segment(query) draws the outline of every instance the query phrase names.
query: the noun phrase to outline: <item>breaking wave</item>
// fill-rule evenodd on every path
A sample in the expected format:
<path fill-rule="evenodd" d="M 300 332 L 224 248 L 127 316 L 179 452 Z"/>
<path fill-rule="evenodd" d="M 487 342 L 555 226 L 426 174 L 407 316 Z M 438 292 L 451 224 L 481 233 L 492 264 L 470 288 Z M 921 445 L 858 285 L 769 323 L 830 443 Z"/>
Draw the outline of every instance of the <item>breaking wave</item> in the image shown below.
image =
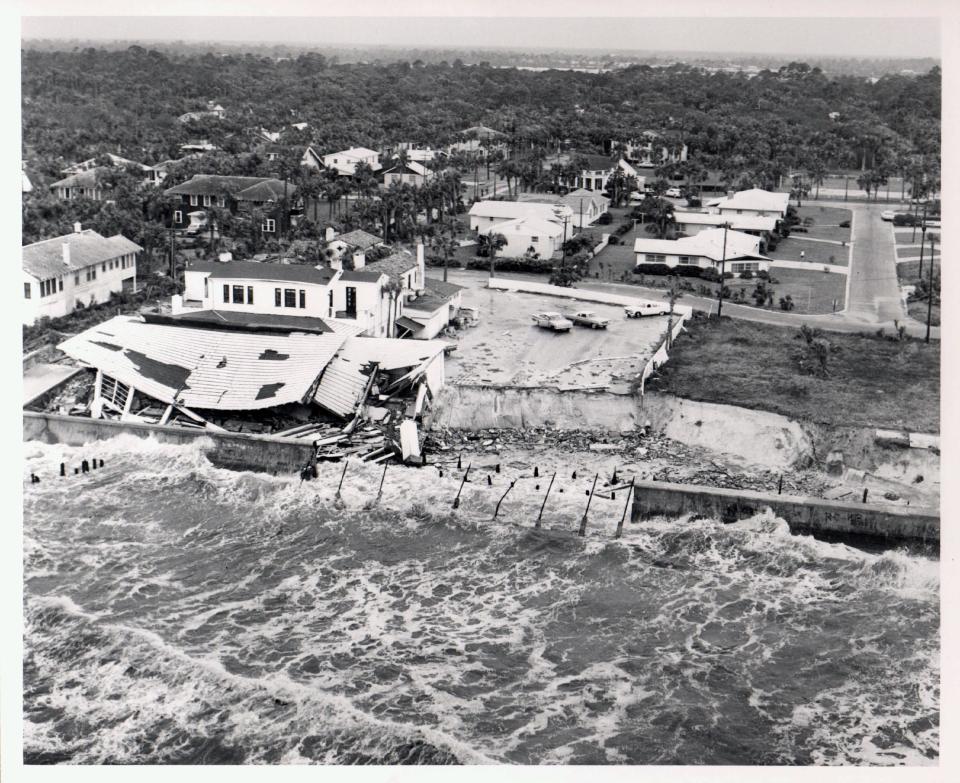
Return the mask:
<path fill-rule="evenodd" d="M 125 436 L 81 448 L 27 443 L 25 472 L 40 475 L 41 484 L 25 483 L 25 758 L 28 763 L 329 763 L 934 764 L 939 754 L 939 562 L 904 550 L 874 553 L 791 534 L 785 522 L 768 513 L 730 525 L 708 520 L 627 524 L 622 539 L 612 538 L 626 498 L 594 498 L 586 538 L 576 536 L 589 481 L 558 477 L 538 530 L 534 528 L 548 480 L 506 466 L 502 474 L 479 470 L 463 490 L 459 510 L 450 508 L 463 472 L 390 466 L 378 496 L 383 467 L 351 462 L 338 498 L 341 464 L 321 465 L 317 481 L 222 470 L 209 465 L 199 444 L 171 446 Z M 107 464 L 86 475 L 58 478 L 59 465 L 95 456 Z M 494 508 L 514 478 L 496 519 Z"/>

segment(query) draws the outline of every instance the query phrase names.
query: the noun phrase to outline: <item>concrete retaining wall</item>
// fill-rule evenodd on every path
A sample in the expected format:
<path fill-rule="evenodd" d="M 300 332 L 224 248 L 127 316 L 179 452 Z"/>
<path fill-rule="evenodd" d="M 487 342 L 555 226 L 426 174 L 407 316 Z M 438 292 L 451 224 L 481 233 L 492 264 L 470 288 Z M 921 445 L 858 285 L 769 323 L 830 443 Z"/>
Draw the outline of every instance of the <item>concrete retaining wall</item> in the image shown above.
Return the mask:
<path fill-rule="evenodd" d="M 178 427 L 82 418 L 25 411 L 23 415 L 23 439 L 78 446 L 127 434 L 143 438 L 153 438 L 163 443 L 184 444 L 199 442 L 202 446 L 209 443 L 209 447 L 204 449 L 207 458 L 216 466 L 229 469 L 260 471 L 280 474 L 298 473 L 312 457 L 311 442 L 277 437 L 215 432 Z"/>
<path fill-rule="evenodd" d="M 631 395 L 621 395 L 604 392 L 574 391 L 534 388 L 451 385 L 444 387 L 437 399 L 432 416 L 432 425 L 460 429 L 555 427 L 561 429 L 593 429 L 612 432 L 631 429 L 636 426 L 640 413 L 636 398 Z"/>
<path fill-rule="evenodd" d="M 833 501 L 794 496 L 771 495 L 757 492 L 647 481 L 637 481 L 632 516 L 634 521 L 654 516 L 676 517 L 687 514 L 718 519 L 727 523 L 752 516 L 768 507 L 795 531 L 896 540 L 915 540 L 927 543 L 939 543 L 940 519 L 938 509 L 909 508 Z"/>

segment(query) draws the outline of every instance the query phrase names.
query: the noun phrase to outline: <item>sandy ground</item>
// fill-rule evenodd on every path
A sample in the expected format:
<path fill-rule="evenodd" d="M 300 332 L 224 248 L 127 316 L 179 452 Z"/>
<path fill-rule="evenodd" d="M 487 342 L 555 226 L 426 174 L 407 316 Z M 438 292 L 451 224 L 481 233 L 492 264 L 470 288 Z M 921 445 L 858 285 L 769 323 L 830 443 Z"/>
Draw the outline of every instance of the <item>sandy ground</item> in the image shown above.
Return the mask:
<path fill-rule="evenodd" d="M 531 314 L 547 311 L 571 313 L 581 309 L 576 302 L 545 296 L 488 290 L 483 281 L 456 281 L 469 286 L 463 293 L 463 305 L 477 307 L 480 312 L 480 324 L 460 333 L 457 351 L 447 360 L 447 376 L 452 382 L 503 385 L 549 386 L 560 388 L 605 388 L 625 394 L 661 340 L 667 327 L 667 318 L 627 319 L 621 307 L 583 302 L 582 307 L 610 320 L 608 329 L 573 327 L 569 333 L 558 333 L 535 326 Z"/>

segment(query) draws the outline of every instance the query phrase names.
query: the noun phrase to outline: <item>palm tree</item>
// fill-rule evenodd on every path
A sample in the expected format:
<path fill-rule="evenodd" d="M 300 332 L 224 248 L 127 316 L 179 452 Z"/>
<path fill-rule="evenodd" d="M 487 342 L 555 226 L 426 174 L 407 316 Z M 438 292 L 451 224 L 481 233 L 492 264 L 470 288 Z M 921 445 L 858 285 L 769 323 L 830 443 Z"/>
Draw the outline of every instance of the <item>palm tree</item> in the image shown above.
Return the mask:
<path fill-rule="evenodd" d="M 387 284 L 385 284 L 381 290 L 381 295 L 386 294 L 388 297 L 388 315 L 387 336 L 392 337 L 395 335 L 396 309 L 395 305 L 403 289 L 399 281 L 392 277 Z"/>
<path fill-rule="evenodd" d="M 452 224 L 450 228 L 442 233 L 438 232 L 431 240 L 431 244 L 432 248 L 442 255 L 444 263 L 443 272 L 443 281 L 447 283 L 448 277 L 448 272 L 449 260 L 458 246 L 456 240 Z"/>

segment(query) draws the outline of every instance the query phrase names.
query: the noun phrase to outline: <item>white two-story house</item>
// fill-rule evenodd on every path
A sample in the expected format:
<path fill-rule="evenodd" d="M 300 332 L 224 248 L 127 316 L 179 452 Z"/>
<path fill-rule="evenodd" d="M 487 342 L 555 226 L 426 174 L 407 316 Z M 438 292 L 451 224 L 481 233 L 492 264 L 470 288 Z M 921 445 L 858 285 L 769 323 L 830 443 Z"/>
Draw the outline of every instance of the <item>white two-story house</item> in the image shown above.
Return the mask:
<path fill-rule="evenodd" d="M 379 160 L 379 153 L 368 148 L 359 147 L 323 155 L 323 166 L 336 169 L 341 176 L 353 176 L 359 163 L 366 163 L 374 171 L 379 171 L 382 167 Z"/>
<path fill-rule="evenodd" d="M 78 307 L 102 303 L 108 300 L 112 293 L 135 290 L 137 254 L 142 250 L 140 246 L 119 234 L 108 238 L 90 229 L 82 230 L 79 223 L 72 234 L 48 239 L 22 247 L 23 289 L 23 323 L 30 324 L 43 317 L 56 318 L 66 315 Z"/>

